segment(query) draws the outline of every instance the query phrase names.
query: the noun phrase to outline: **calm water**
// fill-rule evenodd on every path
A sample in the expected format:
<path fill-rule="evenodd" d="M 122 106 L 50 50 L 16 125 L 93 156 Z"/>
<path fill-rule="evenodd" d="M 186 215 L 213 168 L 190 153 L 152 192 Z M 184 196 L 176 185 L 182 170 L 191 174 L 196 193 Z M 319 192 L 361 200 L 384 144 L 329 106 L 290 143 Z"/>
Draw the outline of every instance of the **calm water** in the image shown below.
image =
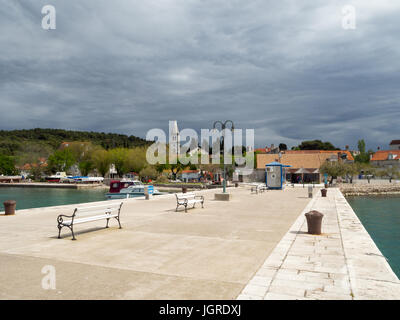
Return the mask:
<path fill-rule="evenodd" d="M 387 259 L 391 267 L 400 279 L 400 197 L 382 196 L 378 196 L 374 197 L 371 196 L 367 197 L 352 197 L 346 198 L 366 229 L 380 250 Z"/>
<path fill-rule="evenodd" d="M 17 200 L 17 210 L 42 207 L 54 206 L 79 203 L 101 201 L 106 200 L 105 194 L 107 193 L 107 190 L 101 189 L 85 189 L 83 190 L 67 189 L 39 188 L 10 188 L 0 187 L 0 211 L 4 211 L 3 202 L 6 200 Z"/>

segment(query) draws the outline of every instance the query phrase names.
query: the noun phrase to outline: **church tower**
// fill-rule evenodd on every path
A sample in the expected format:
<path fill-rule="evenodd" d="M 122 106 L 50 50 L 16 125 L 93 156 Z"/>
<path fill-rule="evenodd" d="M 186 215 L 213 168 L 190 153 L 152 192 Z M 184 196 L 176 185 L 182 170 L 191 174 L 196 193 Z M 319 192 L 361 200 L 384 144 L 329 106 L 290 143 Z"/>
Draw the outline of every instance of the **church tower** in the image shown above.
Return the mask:
<path fill-rule="evenodd" d="M 176 119 L 175 121 L 169 121 L 169 140 L 170 156 L 171 158 L 180 154 L 180 135 Z"/>

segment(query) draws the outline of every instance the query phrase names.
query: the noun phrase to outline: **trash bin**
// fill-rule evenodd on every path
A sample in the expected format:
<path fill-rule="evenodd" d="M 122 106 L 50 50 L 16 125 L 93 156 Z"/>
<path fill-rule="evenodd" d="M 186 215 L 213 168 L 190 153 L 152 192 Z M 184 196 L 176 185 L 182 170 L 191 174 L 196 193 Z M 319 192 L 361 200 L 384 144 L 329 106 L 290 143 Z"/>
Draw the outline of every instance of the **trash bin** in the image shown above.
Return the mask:
<path fill-rule="evenodd" d="M 307 220 L 308 232 L 309 234 L 320 235 L 321 233 L 321 229 L 323 214 L 317 211 L 313 210 L 305 214 Z"/>
<path fill-rule="evenodd" d="M 308 188 L 308 197 L 311 198 L 313 197 L 313 189 L 312 185 L 309 185 Z"/>
<path fill-rule="evenodd" d="M 321 195 L 322 197 L 326 197 L 327 195 L 327 189 L 321 189 Z"/>
<path fill-rule="evenodd" d="M 187 187 L 182 187 L 182 193 L 187 193 Z"/>
<path fill-rule="evenodd" d="M 5 215 L 14 215 L 15 213 L 16 205 L 16 201 L 12 200 L 8 200 L 3 203 L 4 205 L 5 211 Z"/>
<path fill-rule="evenodd" d="M 147 200 L 149 200 L 149 187 L 147 186 L 144 187 L 144 193 L 146 201 Z"/>

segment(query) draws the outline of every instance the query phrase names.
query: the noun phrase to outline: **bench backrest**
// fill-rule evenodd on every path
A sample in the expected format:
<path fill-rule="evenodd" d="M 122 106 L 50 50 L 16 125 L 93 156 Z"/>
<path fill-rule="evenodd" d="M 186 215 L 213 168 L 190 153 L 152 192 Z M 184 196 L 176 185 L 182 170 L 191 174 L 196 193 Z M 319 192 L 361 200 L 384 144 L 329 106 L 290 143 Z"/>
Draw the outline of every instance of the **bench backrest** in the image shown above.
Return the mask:
<path fill-rule="evenodd" d="M 93 216 L 107 213 L 114 214 L 119 214 L 121 207 L 123 203 L 122 202 L 118 203 L 112 202 L 113 203 L 109 203 L 100 205 L 94 205 L 92 206 L 88 205 L 75 208 L 74 215 L 76 217 L 82 217 Z"/>
<path fill-rule="evenodd" d="M 176 193 L 176 196 L 177 200 L 181 200 L 188 199 L 188 200 L 193 199 L 195 198 L 195 194 L 193 192 L 189 192 L 187 193 Z"/>

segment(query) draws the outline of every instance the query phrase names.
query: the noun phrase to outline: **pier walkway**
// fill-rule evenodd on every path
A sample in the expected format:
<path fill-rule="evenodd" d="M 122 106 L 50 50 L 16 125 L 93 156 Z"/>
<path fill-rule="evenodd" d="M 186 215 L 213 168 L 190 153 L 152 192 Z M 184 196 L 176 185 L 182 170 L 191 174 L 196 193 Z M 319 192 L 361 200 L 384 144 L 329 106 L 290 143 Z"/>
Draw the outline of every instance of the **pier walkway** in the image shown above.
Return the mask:
<path fill-rule="evenodd" d="M 267 300 L 284 299 L 295 300 L 314 299 L 344 300 L 363 299 L 400 299 L 400 282 L 346 200 L 337 188 L 328 189 L 328 198 L 322 198 L 319 194 L 308 205 L 262 266 L 244 289 L 238 299 L 263 299 Z M 307 235 L 307 224 L 303 213 L 316 209 L 324 214 L 322 229 L 323 234 L 319 236 Z"/>

